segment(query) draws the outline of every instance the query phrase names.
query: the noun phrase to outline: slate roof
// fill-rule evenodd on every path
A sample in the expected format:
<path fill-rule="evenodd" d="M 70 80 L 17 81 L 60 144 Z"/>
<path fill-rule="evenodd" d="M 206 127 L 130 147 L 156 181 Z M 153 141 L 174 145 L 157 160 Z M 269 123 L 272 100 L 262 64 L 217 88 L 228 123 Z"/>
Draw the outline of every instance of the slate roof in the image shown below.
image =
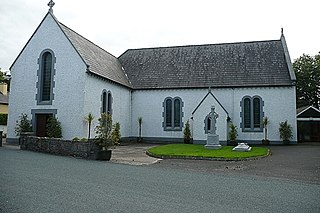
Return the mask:
<path fill-rule="evenodd" d="M 131 88 L 132 88 L 128 78 L 124 72 L 120 63 L 116 57 L 106 51 L 85 38 L 80 35 L 63 24 L 59 23 L 61 28 L 72 44 L 81 57 L 84 61 L 89 67 L 88 69 L 90 72 L 125 86 Z"/>
<path fill-rule="evenodd" d="M 220 44 L 198 45 L 170 47 L 131 49 L 122 54 L 119 59 L 132 84 L 135 89 L 195 88 L 212 87 L 237 87 L 260 86 L 285 86 L 293 84 L 294 74 L 291 73 L 291 78 L 289 71 L 291 63 L 288 65 L 282 41 L 280 40 Z"/>

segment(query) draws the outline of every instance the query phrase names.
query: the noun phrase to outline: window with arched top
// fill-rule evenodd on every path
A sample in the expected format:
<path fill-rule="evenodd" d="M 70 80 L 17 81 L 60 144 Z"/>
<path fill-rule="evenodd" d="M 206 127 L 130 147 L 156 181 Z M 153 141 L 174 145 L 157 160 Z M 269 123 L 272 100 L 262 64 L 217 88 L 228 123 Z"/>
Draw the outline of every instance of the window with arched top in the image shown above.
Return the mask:
<path fill-rule="evenodd" d="M 254 96 L 252 97 L 248 96 L 243 97 L 243 98 L 241 102 L 241 116 L 242 120 L 241 125 L 242 131 L 262 131 L 263 129 L 262 123 L 263 115 L 263 102 L 261 97 L 259 96 Z"/>
<path fill-rule="evenodd" d="M 111 115 L 112 113 L 112 95 L 110 91 L 109 90 L 107 97 L 108 102 L 107 107 L 107 113 Z"/>
<path fill-rule="evenodd" d="M 182 109 L 183 103 L 181 99 L 182 98 L 176 97 L 174 98 L 168 97 L 164 100 L 163 107 L 164 105 L 164 114 L 163 112 L 164 121 L 163 126 L 165 131 L 181 131 L 182 129 L 182 120 L 183 114 Z"/>
<path fill-rule="evenodd" d="M 112 113 L 112 96 L 111 92 L 104 89 L 102 92 L 101 99 L 101 113 L 113 114 Z"/>
<path fill-rule="evenodd" d="M 107 92 L 105 91 L 103 91 L 102 96 L 102 113 L 106 113 L 107 111 Z"/>
<path fill-rule="evenodd" d="M 47 50 L 42 51 L 38 60 L 39 67 L 38 72 L 38 76 L 37 89 L 38 89 L 36 98 L 37 100 L 37 104 L 40 105 L 51 105 L 54 97 L 53 93 L 54 81 L 53 82 L 55 72 L 54 67 L 55 59 L 54 54 L 52 50 L 47 49 Z"/>

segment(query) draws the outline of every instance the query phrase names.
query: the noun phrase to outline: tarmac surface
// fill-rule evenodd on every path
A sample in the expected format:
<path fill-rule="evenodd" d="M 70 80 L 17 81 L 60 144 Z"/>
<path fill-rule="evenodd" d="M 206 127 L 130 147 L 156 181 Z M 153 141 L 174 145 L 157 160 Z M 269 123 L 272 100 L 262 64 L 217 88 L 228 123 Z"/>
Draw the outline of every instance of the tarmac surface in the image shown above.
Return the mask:
<path fill-rule="evenodd" d="M 111 162 L 105 162 L 79 159 L 71 157 L 53 155 L 22 150 L 18 147 L 6 145 L 0 149 L 0 212 L 144 212 L 300 212 L 320 212 L 320 201 L 319 161 L 320 145 L 274 146 L 270 147 L 273 154 L 269 157 L 257 160 L 248 161 L 228 162 L 200 160 L 175 160 L 167 159 L 158 161 L 145 155 L 145 149 L 155 145 L 141 144 L 117 147 Z M 121 152 L 130 153 L 126 155 Z"/>

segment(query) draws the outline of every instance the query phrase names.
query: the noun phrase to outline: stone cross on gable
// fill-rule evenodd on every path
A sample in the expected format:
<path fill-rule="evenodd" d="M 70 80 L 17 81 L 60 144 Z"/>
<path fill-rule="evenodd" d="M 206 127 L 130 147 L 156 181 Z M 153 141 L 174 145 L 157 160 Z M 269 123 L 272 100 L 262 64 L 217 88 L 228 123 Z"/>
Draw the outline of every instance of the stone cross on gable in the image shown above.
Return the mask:
<path fill-rule="evenodd" d="M 49 8 L 49 12 L 52 13 L 53 13 L 52 7 L 56 4 L 51 0 L 50 1 L 48 4 Z"/>

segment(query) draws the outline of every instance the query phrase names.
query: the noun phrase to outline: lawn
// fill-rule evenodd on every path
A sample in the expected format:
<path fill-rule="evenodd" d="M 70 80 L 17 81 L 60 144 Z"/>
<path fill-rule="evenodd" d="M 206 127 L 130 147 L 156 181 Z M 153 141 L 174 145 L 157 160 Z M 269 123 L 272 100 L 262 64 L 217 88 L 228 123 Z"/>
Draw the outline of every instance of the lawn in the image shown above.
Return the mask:
<path fill-rule="evenodd" d="M 153 155 L 161 157 L 194 157 L 211 158 L 234 159 L 242 159 L 254 157 L 265 156 L 268 154 L 268 149 L 264 147 L 252 147 L 251 152 L 245 152 L 233 151 L 234 146 L 222 146 L 222 148 L 217 150 L 209 149 L 205 149 L 204 145 L 184 144 L 170 144 L 166 145 L 162 145 L 155 147 L 149 149 L 148 152 Z"/>

